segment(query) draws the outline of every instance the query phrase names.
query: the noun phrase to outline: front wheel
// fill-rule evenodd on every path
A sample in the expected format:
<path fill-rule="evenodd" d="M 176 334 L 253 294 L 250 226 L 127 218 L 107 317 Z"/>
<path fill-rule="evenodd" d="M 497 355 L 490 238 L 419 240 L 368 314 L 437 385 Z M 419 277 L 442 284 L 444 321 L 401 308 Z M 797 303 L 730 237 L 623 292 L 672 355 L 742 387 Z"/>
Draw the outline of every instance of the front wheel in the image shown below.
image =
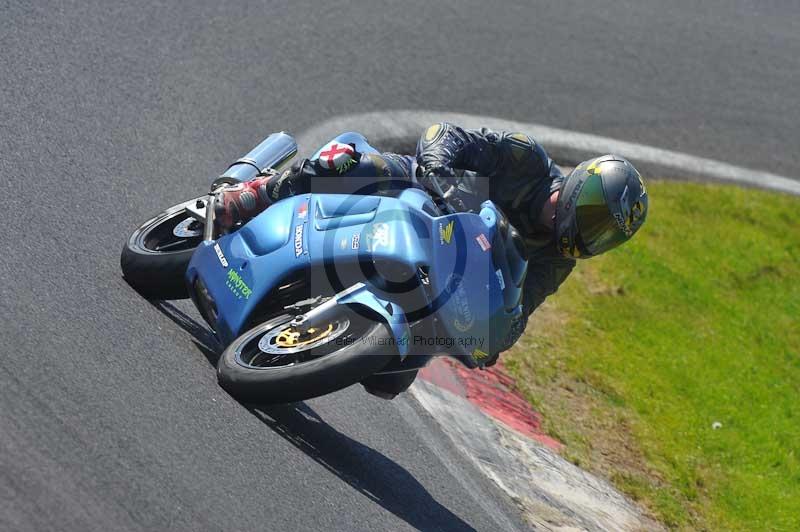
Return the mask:
<path fill-rule="evenodd" d="M 292 316 L 284 315 L 256 326 L 238 337 L 224 352 L 217 363 L 219 384 L 234 397 L 246 403 L 266 404 L 295 402 L 330 393 L 359 382 L 384 368 L 397 353 L 391 333 L 384 323 L 371 320 L 342 305 L 326 326 L 300 333 L 289 326 Z"/>
<path fill-rule="evenodd" d="M 123 275 L 132 287 L 148 299 L 180 299 L 188 297 L 188 291 L 184 279 L 185 273 L 194 251 L 203 239 L 203 225 L 188 214 L 184 203 L 169 209 L 144 223 L 132 233 L 123 248 L 120 261 Z"/>

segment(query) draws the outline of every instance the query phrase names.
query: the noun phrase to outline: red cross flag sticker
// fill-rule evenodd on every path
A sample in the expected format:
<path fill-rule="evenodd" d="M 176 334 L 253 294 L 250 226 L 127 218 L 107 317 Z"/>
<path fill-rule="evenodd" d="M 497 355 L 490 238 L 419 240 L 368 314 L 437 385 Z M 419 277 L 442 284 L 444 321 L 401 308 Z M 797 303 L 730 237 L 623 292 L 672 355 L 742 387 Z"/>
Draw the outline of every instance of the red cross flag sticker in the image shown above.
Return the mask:
<path fill-rule="evenodd" d="M 351 162 L 355 153 L 353 148 L 349 145 L 333 141 L 327 144 L 320 152 L 319 161 L 321 166 L 330 170 L 339 170 L 345 165 Z"/>

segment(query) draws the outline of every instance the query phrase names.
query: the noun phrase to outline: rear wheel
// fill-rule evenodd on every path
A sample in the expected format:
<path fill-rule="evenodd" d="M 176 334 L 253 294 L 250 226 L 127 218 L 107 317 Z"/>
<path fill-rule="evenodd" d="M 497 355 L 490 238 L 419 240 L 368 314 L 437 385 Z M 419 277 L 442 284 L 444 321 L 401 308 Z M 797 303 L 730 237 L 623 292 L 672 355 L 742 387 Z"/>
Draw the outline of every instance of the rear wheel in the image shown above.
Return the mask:
<path fill-rule="evenodd" d="M 194 251 L 203 239 L 203 225 L 189 215 L 183 205 L 178 205 L 147 221 L 131 234 L 122 250 L 121 259 L 121 267 L 124 277 L 136 290 L 149 299 L 180 299 L 188 297 L 188 291 L 183 278 Z"/>
<path fill-rule="evenodd" d="M 391 333 L 384 323 L 371 320 L 342 305 L 325 326 L 302 333 L 289 326 L 292 316 L 284 315 L 256 326 L 234 340 L 221 356 L 218 363 L 218 377 L 220 385 L 236 398 L 244 402 L 261 404 L 295 402 L 334 392 L 361 381 L 384 368 L 397 353 Z"/>

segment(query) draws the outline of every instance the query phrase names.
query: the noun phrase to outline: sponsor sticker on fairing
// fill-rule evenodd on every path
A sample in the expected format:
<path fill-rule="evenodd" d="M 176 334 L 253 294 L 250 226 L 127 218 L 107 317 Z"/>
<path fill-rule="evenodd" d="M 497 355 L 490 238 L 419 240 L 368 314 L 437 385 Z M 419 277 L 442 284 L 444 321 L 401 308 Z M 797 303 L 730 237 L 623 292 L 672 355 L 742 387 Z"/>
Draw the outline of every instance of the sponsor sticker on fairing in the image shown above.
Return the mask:
<path fill-rule="evenodd" d="M 472 355 L 475 359 L 476 361 L 481 362 L 489 358 L 489 354 L 479 349 L 475 349 L 472 353 Z"/>
<path fill-rule="evenodd" d="M 439 223 L 440 245 L 450 244 L 452 239 L 453 231 L 455 222 L 451 221 L 447 224 Z"/>
<path fill-rule="evenodd" d="M 498 280 L 501 290 L 505 290 L 505 284 L 502 272 L 499 268 L 495 272 L 495 274 Z"/>
<path fill-rule="evenodd" d="M 294 242 L 295 256 L 298 257 L 304 252 L 303 241 L 304 224 L 300 224 L 295 227 L 294 236 Z"/>
<path fill-rule="evenodd" d="M 485 234 L 482 233 L 476 237 L 476 240 L 479 245 L 484 252 L 489 251 L 487 250 L 491 249 L 491 245 L 488 239 Z"/>
<path fill-rule="evenodd" d="M 252 293 L 252 290 L 238 272 L 234 269 L 230 269 L 227 276 L 226 285 L 237 299 L 248 299 Z"/>
<path fill-rule="evenodd" d="M 475 322 L 475 317 L 469 303 L 469 298 L 461 276 L 454 273 L 448 277 L 447 285 L 451 303 L 454 307 L 456 317 L 453 322 L 454 327 L 459 331 L 463 333 L 471 329 Z"/>
<path fill-rule="evenodd" d="M 221 249 L 221 248 L 217 242 L 214 246 L 214 249 L 219 260 L 223 268 L 228 268 L 229 264 Z"/>
<path fill-rule="evenodd" d="M 373 223 L 366 235 L 367 247 L 368 250 L 373 251 L 382 246 L 385 247 L 390 247 L 390 234 L 389 225 L 385 223 Z"/>

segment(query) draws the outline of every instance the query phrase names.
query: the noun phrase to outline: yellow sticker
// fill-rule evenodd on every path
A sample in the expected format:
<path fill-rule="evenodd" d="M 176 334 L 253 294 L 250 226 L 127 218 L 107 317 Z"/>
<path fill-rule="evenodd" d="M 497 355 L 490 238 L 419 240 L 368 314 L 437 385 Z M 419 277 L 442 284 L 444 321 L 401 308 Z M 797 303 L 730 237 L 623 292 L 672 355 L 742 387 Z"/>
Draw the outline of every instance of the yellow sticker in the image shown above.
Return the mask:
<path fill-rule="evenodd" d="M 441 129 L 441 124 L 434 124 L 427 129 L 424 136 L 425 141 L 429 142 L 435 139 L 439 133 Z"/>
<path fill-rule="evenodd" d="M 475 349 L 472 354 L 474 358 L 478 361 L 481 361 L 489 357 L 489 355 L 483 351 L 479 349 Z"/>
<path fill-rule="evenodd" d="M 593 160 L 587 169 L 587 173 L 595 175 L 599 175 L 601 173 L 599 168 L 597 164 L 597 160 Z"/>
<path fill-rule="evenodd" d="M 450 244 L 452 237 L 454 225 L 453 221 L 446 224 L 439 223 L 440 238 L 440 244 Z"/>

